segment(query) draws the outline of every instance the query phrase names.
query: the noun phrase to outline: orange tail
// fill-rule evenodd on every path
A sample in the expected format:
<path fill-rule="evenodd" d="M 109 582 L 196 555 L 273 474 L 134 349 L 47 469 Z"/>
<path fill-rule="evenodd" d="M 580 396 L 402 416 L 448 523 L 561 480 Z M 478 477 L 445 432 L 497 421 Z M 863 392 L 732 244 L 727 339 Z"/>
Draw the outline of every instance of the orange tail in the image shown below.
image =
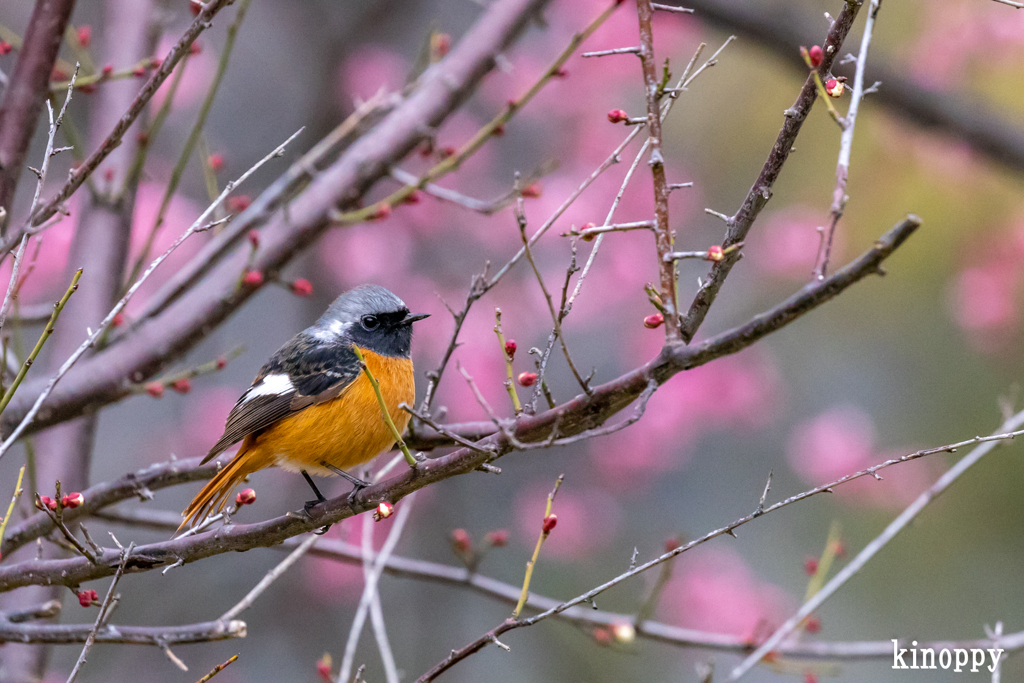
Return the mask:
<path fill-rule="evenodd" d="M 229 463 L 210 480 L 190 503 L 183 513 L 184 520 L 176 533 L 180 532 L 185 526 L 195 526 L 209 515 L 214 514 L 223 510 L 228 500 L 233 488 L 247 476 L 261 468 L 253 465 L 252 458 L 248 456 L 249 442 L 247 438 L 236 455 Z"/>

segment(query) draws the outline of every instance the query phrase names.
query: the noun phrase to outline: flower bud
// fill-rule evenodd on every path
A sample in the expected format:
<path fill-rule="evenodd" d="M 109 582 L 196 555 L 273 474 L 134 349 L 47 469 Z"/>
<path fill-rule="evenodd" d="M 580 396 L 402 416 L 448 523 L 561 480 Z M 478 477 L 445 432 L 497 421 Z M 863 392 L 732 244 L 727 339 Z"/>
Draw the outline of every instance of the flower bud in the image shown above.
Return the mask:
<path fill-rule="evenodd" d="M 216 369 L 220 370 L 225 368 L 227 364 L 227 359 L 223 357 L 218 357 L 216 360 Z"/>
<path fill-rule="evenodd" d="M 374 213 L 369 216 L 369 220 L 384 220 L 390 217 L 392 210 L 390 205 L 385 202 L 378 203 L 378 205 Z"/>
<path fill-rule="evenodd" d="M 137 78 L 144 78 L 146 74 L 146 69 L 143 65 L 132 70 L 132 75 Z"/>
<path fill-rule="evenodd" d="M 0 41 L 0 56 L 10 54 L 13 50 L 13 46 L 9 42 L 5 41 Z"/>
<path fill-rule="evenodd" d="M 459 528 L 452 531 L 450 538 L 453 548 L 460 553 L 465 553 L 469 551 L 471 547 L 471 540 L 468 533 L 465 529 Z"/>
<path fill-rule="evenodd" d="M 542 529 L 544 534 L 548 534 L 554 529 L 557 524 L 557 517 L 555 514 L 551 514 L 544 518 L 542 525 Z"/>
<path fill-rule="evenodd" d="M 831 98 L 838 98 L 844 93 L 844 84 L 836 78 L 832 78 L 825 82 L 825 87 L 826 91 Z"/>
<path fill-rule="evenodd" d="M 103 67 L 101 71 L 101 75 L 103 79 L 110 78 L 114 71 L 113 65 L 108 64 Z"/>
<path fill-rule="evenodd" d="M 820 66 L 823 60 L 823 51 L 821 47 L 817 45 L 813 45 L 808 52 L 810 64 L 814 67 Z"/>
<path fill-rule="evenodd" d="M 542 194 L 542 187 L 539 182 L 535 182 L 521 190 L 522 197 L 527 198 L 539 198 Z"/>
<path fill-rule="evenodd" d="M 252 271 L 247 271 L 243 278 L 243 284 L 249 287 L 258 287 L 262 285 L 264 280 L 263 274 L 257 270 L 250 270 Z"/>
<path fill-rule="evenodd" d="M 217 173 L 223 170 L 225 166 L 224 156 L 219 153 L 214 153 L 209 155 L 208 159 L 208 163 L 211 169 L 216 173 Z"/>
<path fill-rule="evenodd" d="M 705 258 L 710 261 L 717 262 L 721 261 L 724 257 L 724 249 L 720 246 L 716 245 L 708 248 L 707 253 Z"/>
<path fill-rule="evenodd" d="M 812 616 L 807 619 L 804 625 L 805 631 L 810 634 L 816 634 L 820 632 L 821 628 L 821 622 L 819 618 Z"/>
<path fill-rule="evenodd" d="M 524 387 L 529 387 L 535 384 L 537 377 L 537 373 L 531 372 L 523 372 L 518 375 L 517 381 L 520 385 Z"/>
<path fill-rule="evenodd" d="M 618 123 L 623 122 L 628 120 L 628 113 L 621 109 L 613 109 L 608 112 L 607 117 L 610 123 Z"/>
<path fill-rule="evenodd" d="M 412 192 L 403 199 L 403 203 L 410 205 L 415 205 L 420 203 L 422 198 L 422 194 L 419 190 L 415 190 Z"/>
<path fill-rule="evenodd" d="M 189 7 L 191 12 L 193 16 L 198 16 L 203 8 L 203 4 L 197 0 L 190 0 Z"/>
<path fill-rule="evenodd" d="M 48 508 L 52 510 L 56 510 L 56 505 L 55 501 L 48 496 L 39 496 L 39 497 L 35 504 L 35 508 L 42 510 L 45 508 Z"/>
<path fill-rule="evenodd" d="M 111 322 L 111 326 L 115 328 L 123 325 L 124 321 L 124 316 L 123 312 L 118 312 L 113 318 Z"/>
<path fill-rule="evenodd" d="M 679 539 L 675 538 L 666 539 L 664 547 L 666 553 L 671 552 L 675 550 L 680 547 Z"/>
<path fill-rule="evenodd" d="M 189 55 L 192 56 L 200 54 L 202 51 L 202 46 L 200 42 L 196 41 L 190 45 L 189 50 Z"/>
<path fill-rule="evenodd" d="M 508 534 L 507 530 L 501 529 L 490 531 L 485 537 L 485 543 L 493 547 L 506 547 L 508 540 Z"/>
<path fill-rule="evenodd" d="M 517 344 L 514 339 L 510 339 L 505 342 L 504 349 L 505 353 L 509 360 L 509 361 L 513 361 L 517 348 Z"/>
<path fill-rule="evenodd" d="M 584 241 L 592 241 L 596 238 L 596 234 L 583 234 L 581 238 Z M 592 222 L 588 222 L 581 227 L 581 232 L 586 230 L 597 226 Z"/>
<path fill-rule="evenodd" d="M 309 280 L 302 278 L 300 278 L 291 283 L 290 288 L 292 293 L 298 296 L 305 297 L 310 296 L 313 292 L 313 287 Z"/>
<path fill-rule="evenodd" d="M 237 493 L 235 500 L 236 505 L 240 507 L 246 505 L 252 505 L 256 500 L 256 494 L 253 488 L 247 488 Z"/>
<path fill-rule="evenodd" d="M 235 196 L 229 197 L 227 201 L 227 207 L 230 212 L 235 213 L 240 213 L 246 210 L 251 205 L 252 201 L 250 195 L 239 195 Z"/>
<path fill-rule="evenodd" d="M 186 377 L 174 381 L 170 386 L 175 391 L 182 394 L 188 393 L 191 389 L 191 380 Z"/>
<path fill-rule="evenodd" d="M 155 398 L 161 398 L 164 393 L 164 388 L 163 384 L 157 381 L 146 383 L 145 388 L 147 393 L 151 396 Z"/>
<path fill-rule="evenodd" d="M 79 44 L 84 48 L 89 48 L 91 41 L 91 25 L 82 25 L 77 30 L 77 36 Z"/>
<path fill-rule="evenodd" d="M 811 557 L 807 557 L 804 562 L 804 570 L 807 575 L 812 576 L 817 573 L 819 566 L 818 559 Z"/>
<path fill-rule="evenodd" d="M 451 48 L 451 38 L 449 34 L 445 33 L 433 33 L 430 39 L 430 51 L 434 62 L 447 55 Z"/>
<path fill-rule="evenodd" d="M 80 605 L 86 608 L 92 606 L 98 599 L 98 593 L 94 590 L 89 590 L 81 591 L 77 593 Z"/>
<path fill-rule="evenodd" d="M 258 249 L 260 242 L 260 233 L 255 229 L 251 229 L 247 234 L 247 238 L 251 245 L 253 249 Z"/>
<path fill-rule="evenodd" d="M 393 513 L 394 507 L 390 502 L 384 501 L 377 506 L 374 516 L 377 521 L 389 518 Z"/>
<path fill-rule="evenodd" d="M 656 313 L 645 317 L 643 323 L 646 328 L 653 329 L 660 327 L 664 321 L 664 316 L 660 313 Z"/>
<path fill-rule="evenodd" d="M 317 661 L 317 672 L 321 679 L 322 679 L 328 683 L 333 683 L 334 679 L 331 669 L 332 669 L 332 659 L 329 653 L 325 653 L 321 659 Z"/>
<path fill-rule="evenodd" d="M 61 502 L 62 507 L 72 509 L 76 508 L 84 504 L 85 500 L 83 494 L 79 492 L 72 492 L 62 497 Z"/>

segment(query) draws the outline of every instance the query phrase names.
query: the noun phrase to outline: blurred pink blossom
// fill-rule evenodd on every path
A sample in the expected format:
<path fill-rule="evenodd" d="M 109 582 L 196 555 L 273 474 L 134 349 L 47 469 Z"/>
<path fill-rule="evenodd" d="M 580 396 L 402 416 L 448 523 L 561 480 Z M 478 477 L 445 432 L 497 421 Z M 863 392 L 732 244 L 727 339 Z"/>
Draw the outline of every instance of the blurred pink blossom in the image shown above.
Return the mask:
<path fill-rule="evenodd" d="M 245 386 L 234 387 L 221 384 L 209 386 L 208 381 L 197 383 L 196 389 L 185 402 L 184 410 L 181 420 L 182 431 L 186 437 L 187 457 L 202 455 L 219 439 L 223 432 L 227 417 Z"/>
<path fill-rule="evenodd" d="M 763 272 L 778 277 L 806 280 L 815 266 L 821 238 L 818 227 L 823 225 L 829 216 L 827 206 L 816 208 L 803 205 L 792 205 L 765 218 L 762 228 L 752 234 L 745 252 L 751 256 L 756 266 Z M 845 241 L 845 229 L 841 224 L 836 231 L 833 242 L 832 255 L 834 264 L 841 258 Z"/>
<path fill-rule="evenodd" d="M 787 457 L 792 468 L 809 484 L 819 486 L 885 461 L 915 451 L 911 448 L 878 452 L 875 446 L 876 432 L 871 418 L 858 407 L 846 405 L 835 407 L 797 426 L 792 433 L 787 450 Z M 915 497 L 937 477 L 940 467 L 933 462 L 924 459 L 894 466 L 880 472 L 881 482 L 868 475 L 835 488 L 836 495 L 852 503 L 886 508 L 903 506 Z"/>
<path fill-rule="evenodd" d="M 197 104 L 205 96 L 213 77 L 216 67 L 217 56 L 211 51 L 200 49 L 198 54 L 190 54 L 174 98 L 173 105 L 175 109 L 186 108 Z M 171 75 L 161 86 L 154 95 L 152 99 L 153 106 L 158 109 L 163 104 L 175 76 Z M 161 39 L 155 54 L 161 59 L 173 48 L 176 42 L 165 34 Z M 182 67 L 180 62 L 176 70 Z"/>
<path fill-rule="evenodd" d="M 397 52 L 380 45 L 369 44 L 360 46 L 353 51 L 341 65 L 338 71 L 335 87 L 339 103 L 345 111 L 351 107 L 353 98 L 367 100 L 383 88 L 387 91 L 394 92 L 400 90 L 410 67 Z"/>
<path fill-rule="evenodd" d="M 970 336 L 975 345 L 988 350 L 994 350 L 1007 340 L 1009 331 L 1018 323 L 1016 294 L 1020 275 L 1009 266 L 969 267 L 957 275 L 952 285 L 951 296 L 949 297 L 951 312 L 955 320 Z"/>
<path fill-rule="evenodd" d="M 787 618 L 795 607 L 795 601 L 781 589 L 758 579 L 751 569 L 735 551 L 719 548 L 705 548 L 682 561 L 677 562 L 674 575 L 667 585 L 658 611 L 666 621 L 689 628 L 736 636 L 754 641 L 762 634 L 768 632 Z"/>
<path fill-rule="evenodd" d="M 543 556 L 564 559 L 574 559 L 587 557 L 607 547 L 615 538 L 622 516 L 620 503 L 602 489 L 575 485 L 564 485 L 558 492 L 552 511 L 557 515 L 557 526 L 544 544 Z M 548 495 L 553 485 L 553 481 L 525 487 L 518 492 L 514 506 L 518 534 L 523 545 L 528 547 L 535 543 L 540 532 Z"/>

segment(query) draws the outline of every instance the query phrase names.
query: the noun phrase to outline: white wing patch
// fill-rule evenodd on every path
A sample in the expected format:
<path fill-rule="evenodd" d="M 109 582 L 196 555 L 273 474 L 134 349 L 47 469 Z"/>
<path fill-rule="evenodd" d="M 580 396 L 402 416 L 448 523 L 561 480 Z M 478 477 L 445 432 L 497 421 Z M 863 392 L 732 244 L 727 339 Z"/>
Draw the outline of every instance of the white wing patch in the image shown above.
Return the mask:
<path fill-rule="evenodd" d="M 270 374 L 263 378 L 261 383 L 249 389 L 243 397 L 243 403 L 253 399 L 259 396 L 272 395 L 282 395 L 296 391 L 287 374 Z"/>

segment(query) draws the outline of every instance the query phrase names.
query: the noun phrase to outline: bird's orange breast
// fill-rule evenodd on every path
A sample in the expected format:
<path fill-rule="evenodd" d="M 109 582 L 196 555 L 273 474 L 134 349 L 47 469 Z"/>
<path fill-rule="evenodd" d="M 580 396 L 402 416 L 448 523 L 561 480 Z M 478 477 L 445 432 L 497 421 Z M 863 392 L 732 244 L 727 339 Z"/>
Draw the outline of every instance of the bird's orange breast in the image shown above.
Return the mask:
<path fill-rule="evenodd" d="M 366 462 L 393 446 L 395 440 L 385 421 L 373 388 L 365 373 L 361 373 L 338 398 L 310 407 L 273 425 L 252 439 L 247 456 L 263 466 L 277 465 L 293 471 L 301 470 L 320 475 L 333 474 L 321 462 L 346 470 Z M 413 363 L 410 359 L 383 356 L 361 348 L 367 367 L 379 383 L 386 406 L 399 432 L 403 432 L 411 416 L 397 406 L 404 401 L 411 405 L 415 398 Z"/>

